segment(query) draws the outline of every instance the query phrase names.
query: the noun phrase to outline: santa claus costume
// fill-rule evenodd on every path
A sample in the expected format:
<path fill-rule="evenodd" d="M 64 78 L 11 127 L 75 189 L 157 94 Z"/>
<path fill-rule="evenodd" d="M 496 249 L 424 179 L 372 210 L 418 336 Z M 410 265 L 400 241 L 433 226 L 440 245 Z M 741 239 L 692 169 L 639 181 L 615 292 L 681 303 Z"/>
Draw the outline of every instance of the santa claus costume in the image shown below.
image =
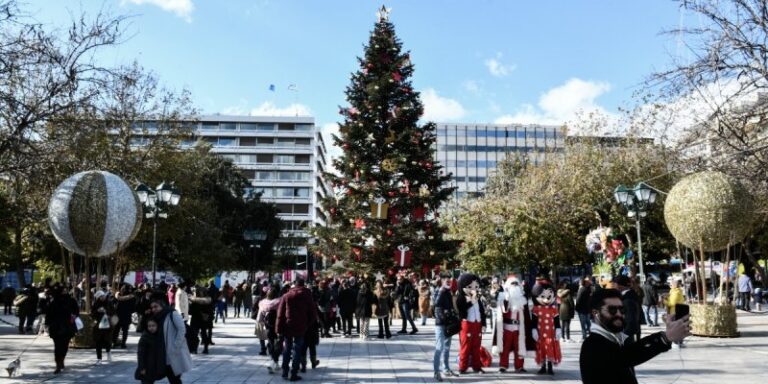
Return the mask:
<path fill-rule="evenodd" d="M 554 374 L 552 366 L 557 365 L 561 362 L 561 351 L 559 341 L 561 334 L 559 315 L 559 311 L 556 305 L 556 297 L 554 289 L 551 283 L 547 280 L 539 280 L 534 286 L 531 292 L 534 300 L 534 306 L 532 310 L 532 321 L 534 336 L 537 342 L 536 349 L 536 363 L 542 365 L 537 374 Z"/>
<path fill-rule="evenodd" d="M 486 323 L 486 317 L 484 307 L 480 300 L 479 281 L 477 275 L 466 273 L 460 276 L 458 280 L 458 292 L 456 300 L 456 305 L 461 323 L 461 329 L 459 335 L 460 348 L 459 355 L 459 370 L 462 374 L 466 373 L 470 365 L 475 373 L 486 373 L 482 370 L 481 355 L 481 347 L 482 333 Z"/>
<path fill-rule="evenodd" d="M 513 352 L 514 360 L 514 369 L 516 373 L 527 372 L 524 368 L 524 358 L 526 351 L 526 330 L 530 323 L 530 316 L 525 295 L 517 276 L 512 275 L 508 277 L 503 287 L 497 298 L 497 308 L 494 312 L 494 335 L 492 353 L 500 356 L 499 371 L 506 372 L 509 368 L 509 355 Z"/>

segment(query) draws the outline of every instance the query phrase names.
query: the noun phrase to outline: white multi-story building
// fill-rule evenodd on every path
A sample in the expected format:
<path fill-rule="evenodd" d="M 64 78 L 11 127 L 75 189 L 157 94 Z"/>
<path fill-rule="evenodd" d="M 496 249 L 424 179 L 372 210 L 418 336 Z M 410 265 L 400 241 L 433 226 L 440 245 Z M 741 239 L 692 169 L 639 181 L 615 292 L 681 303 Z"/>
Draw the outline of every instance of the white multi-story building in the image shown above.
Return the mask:
<path fill-rule="evenodd" d="M 231 160 L 251 182 L 251 187 L 245 193 L 257 192 L 262 194 L 262 200 L 275 203 L 280 212 L 279 216 L 283 221 L 285 234 L 306 237 L 308 226 L 325 225 L 326 217 L 320 206 L 321 199 L 330 192 L 323 176 L 326 166 L 327 157 L 325 144 L 321 134 L 314 124 L 313 117 L 275 117 L 207 115 L 198 120 L 195 140 L 203 140 L 211 144 L 213 152 Z"/>
<path fill-rule="evenodd" d="M 561 152 L 565 146 L 565 138 L 562 127 L 554 126 L 526 125 L 512 124 L 508 125 L 490 124 L 442 123 L 437 125 L 437 135 L 435 160 L 445 167 L 445 172 L 454 174 L 450 185 L 457 187 L 456 197 L 483 195 L 487 179 L 495 170 L 498 163 L 512 153 L 525 154 L 531 163 L 539 164 L 554 153 Z"/>

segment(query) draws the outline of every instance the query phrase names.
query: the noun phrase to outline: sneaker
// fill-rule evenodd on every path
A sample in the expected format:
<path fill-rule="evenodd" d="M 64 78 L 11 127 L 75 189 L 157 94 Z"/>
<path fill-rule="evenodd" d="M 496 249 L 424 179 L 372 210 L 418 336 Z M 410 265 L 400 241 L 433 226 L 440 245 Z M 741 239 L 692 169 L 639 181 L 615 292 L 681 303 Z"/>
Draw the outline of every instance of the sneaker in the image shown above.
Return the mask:
<path fill-rule="evenodd" d="M 449 369 L 443 371 L 443 375 L 447 377 L 455 377 L 459 375 L 453 371 Z"/>
<path fill-rule="evenodd" d="M 418 329 L 414 329 L 408 334 L 413 335 L 415 334 L 418 333 Z"/>
<path fill-rule="evenodd" d="M 444 381 L 443 380 L 439 372 L 435 372 L 434 375 L 434 377 L 435 381 L 440 382 Z"/>
<path fill-rule="evenodd" d="M 97 359 L 95 363 L 95 365 L 100 365 L 102 364 L 102 360 L 101 359 Z"/>
<path fill-rule="evenodd" d="M 314 369 L 320 364 L 320 360 L 317 360 L 317 359 L 311 363 L 313 364 L 311 365 L 312 369 Z"/>

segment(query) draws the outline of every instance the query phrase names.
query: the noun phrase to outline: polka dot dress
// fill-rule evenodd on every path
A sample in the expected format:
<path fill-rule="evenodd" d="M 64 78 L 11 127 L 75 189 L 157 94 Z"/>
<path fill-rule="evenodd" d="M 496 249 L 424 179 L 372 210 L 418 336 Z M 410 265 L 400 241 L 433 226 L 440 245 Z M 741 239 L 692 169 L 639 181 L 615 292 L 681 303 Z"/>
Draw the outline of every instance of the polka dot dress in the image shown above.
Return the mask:
<path fill-rule="evenodd" d="M 560 315 L 557 306 L 547 306 L 535 305 L 532 310 L 532 314 L 537 317 L 538 321 L 537 329 L 539 337 L 536 349 L 536 363 L 541 364 L 546 360 L 555 364 L 559 364 L 562 359 L 559 341 L 556 339 L 555 318 Z"/>

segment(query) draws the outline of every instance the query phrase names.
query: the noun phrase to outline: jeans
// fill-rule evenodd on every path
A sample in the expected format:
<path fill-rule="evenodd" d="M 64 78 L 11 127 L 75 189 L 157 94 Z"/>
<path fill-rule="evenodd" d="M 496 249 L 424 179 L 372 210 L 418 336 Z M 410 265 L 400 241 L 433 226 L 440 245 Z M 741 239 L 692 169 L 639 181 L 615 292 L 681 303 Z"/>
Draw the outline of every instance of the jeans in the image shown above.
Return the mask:
<path fill-rule="evenodd" d="M 385 335 L 386 332 L 386 337 L 390 339 L 391 335 L 389 324 L 389 320 L 390 316 L 386 316 L 388 317 L 378 317 L 378 337 L 382 339 Z"/>
<path fill-rule="evenodd" d="M 399 309 L 401 313 L 402 319 L 402 327 L 401 332 L 407 331 L 407 326 L 409 322 L 413 331 L 416 331 L 417 329 L 413 320 L 411 311 L 411 307 L 410 303 L 401 301 Z"/>
<path fill-rule="evenodd" d="M 451 341 L 452 337 L 446 337 L 444 333 L 444 326 L 440 325 L 435 325 L 435 333 L 436 339 L 434 356 L 433 358 L 434 372 L 436 373 L 440 372 L 440 358 L 442 354 L 444 370 L 449 370 L 449 354 L 451 347 Z"/>
<path fill-rule="evenodd" d="M 643 305 L 644 313 L 646 321 L 646 324 L 650 326 L 652 325 L 654 326 L 658 326 L 658 310 L 656 305 Z M 651 309 L 653 310 L 653 321 L 651 321 L 651 315 L 650 317 Z"/>
<path fill-rule="evenodd" d="M 290 361 L 291 375 L 296 375 L 299 369 L 301 361 L 303 360 L 303 352 L 304 336 L 285 336 L 284 341 L 284 345 L 282 367 L 283 375 L 287 376 L 289 368 L 289 363 Z"/>
<path fill-rule="evenodd" d="M 750 300 L 751 300 L 750 296 L 750 292 L 740 292 L 739 295 L 740 295 L 741 307 L 744 310 L 749 311 L 750 309 Z"/>
<path fill-rule="evenodd" d="M 579 318 L 582 335 L 582 339 L 586 339 L 590 332 L 591 322 L 590 315 L 587 313 L 588 314 L 577 312 Z"/>
<path fill-rule="evenodd" d="M 342 328 L 343 333 L 347 335 L 351 335 L 352 333 L 352 314 L 346 314 L 341 316 Z"/>

